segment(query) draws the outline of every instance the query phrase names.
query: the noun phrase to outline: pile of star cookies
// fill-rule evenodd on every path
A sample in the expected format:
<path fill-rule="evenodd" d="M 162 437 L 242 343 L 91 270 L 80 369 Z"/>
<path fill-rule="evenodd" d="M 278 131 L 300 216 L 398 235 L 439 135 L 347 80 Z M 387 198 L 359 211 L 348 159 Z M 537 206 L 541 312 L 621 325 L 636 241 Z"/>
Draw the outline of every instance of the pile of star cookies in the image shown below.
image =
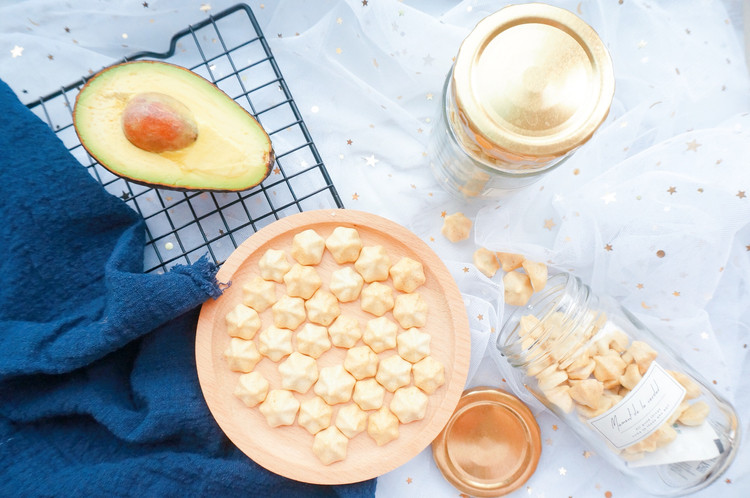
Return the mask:
<path fill-rule="evenodd" d="M 399 437 L 399 425 L 424 419 L 428 405 L 428 397 L 445 383 L 444 366 L 430 354 L 431 335 L 425 331 L 429 306 L 418 290 L 426 281 L 422 263 L 404 256 L 394 264 L 383 245 L 364 245 L 356 228 L 338 226 L 325 238 L 310 228 L 294 235 L 288 257 L 285 248 L 268 248 L 258 261 L 257 274 L 243 284 L 243 300 L 224 317 L 231 342 L 224 354 L 229 369 L 240 373 L 234 395 L 250 408 L 257 406 L 271 428 L 298 424 L 314 436 L 311 450 L 326 466 L 346 457 L 348 441 L 364 431 L 380 446 Z M 277 364 L 279 383 L 275 385 L 255 368 L 265 358 Z M 342 363 L 319 365 L 320 359 L 329 352 L 340 348 L 347 350 Z M 318 270 L 326 249 L 338 267 L 333 271 L 324 273 L 325 281 Z M 368 319 L 363 324 L 355 314 L 347 314 L 340 303 L 357 303 Z M 270 309 L 273 323 L 264 323 L 261 314 Z M 388 404 L 386 392 L 392 393 Z"/>

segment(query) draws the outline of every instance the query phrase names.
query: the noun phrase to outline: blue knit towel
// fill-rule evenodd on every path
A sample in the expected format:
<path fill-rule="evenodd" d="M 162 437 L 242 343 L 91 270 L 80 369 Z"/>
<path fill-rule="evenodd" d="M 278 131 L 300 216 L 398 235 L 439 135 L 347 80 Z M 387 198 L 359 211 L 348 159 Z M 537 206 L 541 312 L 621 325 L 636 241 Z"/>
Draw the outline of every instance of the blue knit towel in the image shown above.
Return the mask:
<path fill-rule="evenodd" d="M 373 495 L 376 481 L 337 487 L 314 486 L 284 479 L 256 465 L 229 442 L 210 415 L 198 385 L 194 356 L 194 336 L 199 304 L 220 293 L 215 280 L 216 267 L 205 258 L 189 266 L 179 266 L 164 275 L 142 274 L 144 221 L 119 199 L 107 193 L 68 152 L 52 131 L 19 102 L 11 90 L 0 80 L 0 286 L 0 496 L 336 496 L 361 497 Z"/>

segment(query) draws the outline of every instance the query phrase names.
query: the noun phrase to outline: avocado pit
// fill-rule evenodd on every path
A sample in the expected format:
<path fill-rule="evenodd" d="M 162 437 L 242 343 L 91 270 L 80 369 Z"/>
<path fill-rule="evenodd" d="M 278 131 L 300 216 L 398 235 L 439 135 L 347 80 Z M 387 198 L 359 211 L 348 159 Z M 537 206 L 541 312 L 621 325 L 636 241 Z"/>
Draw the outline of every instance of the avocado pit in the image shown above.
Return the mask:
<path fill-rule="evenodd" d="M 195 142 L 198 136 L 198 127 L 192 113 L 186 106 L 176 99 L 166 94 L 155 92 L 138 93 L 127 102 L 122 114 L 122 127 L 125 137 L 135 146 L 146 151 L 156 153 L 181 150 Z"/>

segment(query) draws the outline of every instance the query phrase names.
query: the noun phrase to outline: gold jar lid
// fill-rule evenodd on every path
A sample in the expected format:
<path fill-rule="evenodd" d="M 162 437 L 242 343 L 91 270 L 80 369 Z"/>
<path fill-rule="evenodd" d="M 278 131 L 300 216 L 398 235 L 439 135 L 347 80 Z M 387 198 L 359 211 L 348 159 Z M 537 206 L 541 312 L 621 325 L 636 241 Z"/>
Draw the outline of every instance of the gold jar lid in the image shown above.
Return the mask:
<path fill-rule="evenodd" d="M 478 387 L 464 392 L 457 407 L 446 426 L 432 444 L 433 458 L 445 478 L 460 491 L 479 497 L 491 497 L 505 495 L 520 487 L 535 471 L 541 452 L 540 430 L 531 412 L 518 398 L 502 390 L 488 387 Z"/>
<path fill-rule="evenodd" d="M 532 3 L 506 7 L 480 21 L 461 45 L 454 66 L 452 84 L 458 112 L 467 133 L 483 148 L 495 148 L 524 157 L 559 157 L 585 143 L 608 115 L 614 92 L 614 77 L 611 59 L 604 44 L 592 28 L 571 12 L 544 4 Z"/>

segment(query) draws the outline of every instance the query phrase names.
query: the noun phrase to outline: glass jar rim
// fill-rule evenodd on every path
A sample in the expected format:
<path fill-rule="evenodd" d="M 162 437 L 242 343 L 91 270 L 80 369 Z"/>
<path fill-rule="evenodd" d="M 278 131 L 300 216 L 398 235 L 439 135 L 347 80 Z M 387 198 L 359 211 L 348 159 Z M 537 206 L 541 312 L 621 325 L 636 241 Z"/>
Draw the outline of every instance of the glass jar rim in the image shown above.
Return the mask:
<path fill-rule="evenodd" d="M 538 318 L 539 322 L 534 328 L 541 326 L 543 320 L 561 305 L 566 296 L 574 296 L 577 292 L 581 292 L 581 304 L 585 304 L 591 296 L 590 288 L 577 277 L 565 272 L 561 272 L 553 275 L 549 278 L 543 290 L 534 294 L 527 304 L 514 310 L 512 314 L 508 317 L 500 330 L 496 340 L 496 348 L 510 361 L 516 356 L 512 351 L 513 346 L 520 343 L 520 337 L 514 333 L 517 329 L 523 316 L 531 314 Z M 578 320 L 569 310 L 565 315 L 566 320 L 572 318 Z M 523 354 L 529 354 L 528 350 Z M 535 357 L 534 361 L 540 359 Z"/>

